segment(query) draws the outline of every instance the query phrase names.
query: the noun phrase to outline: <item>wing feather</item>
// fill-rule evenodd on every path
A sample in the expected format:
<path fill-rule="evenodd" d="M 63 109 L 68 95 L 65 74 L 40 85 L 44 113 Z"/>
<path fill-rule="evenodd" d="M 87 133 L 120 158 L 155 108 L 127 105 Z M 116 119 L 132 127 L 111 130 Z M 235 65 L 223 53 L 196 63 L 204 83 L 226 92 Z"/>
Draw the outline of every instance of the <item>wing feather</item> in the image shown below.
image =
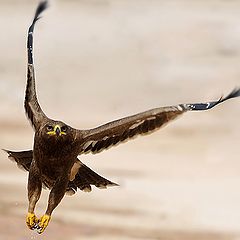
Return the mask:
<path fill-rule="evenodd" d="M 240 88 L 235 88 L 230 94 L 223 98 L 221 98 L 217 101 L 207 102 L 208 103 L 185 104 L 181 104 L 176 106 L 164 107 L 154 109 L 150 110 L 128 117 L 108 123 L 96 128 L 83 131 L 79 131 L 78 138 L 80 147 L 79 148 L 79 154 L 92 152 L 93 154 L 98 153 L 113 146 L 131 139 L 139 135 L 149 134 L 157 130 L 169 122 L 175 119 L 179 116 L 185 112 L 190 111 L 201 111 L 210 109 L 223 102 L 229 99 L 234 98 L 240 96 Z"/>
<path fill-rule="evenodd" d="M 47 8 L 47 1 L 42 1 L 38 6 L 32 23 L 29 28 L 28 32 L 27 47 L 28 57 L 27 78 L 27 82 L 25 96 L 25 101 L 24 105 L 26 114 L 35 129 L 37 129 L 39 122 L 40 122 L 45 118 L 47 118 L 45 114 L 43 112 L 39 104 L 37 97 L 35 83 L 35 78 L 33 60 L 33 33 L 35 24 L 39 18 L 40 14 Z"/>
<path fill-rule="evenodd" d="M 163 125 L 179 116 L 186 110 L 180 109 L 175 106 L 170 107 L 166 107 L 153 109 L 145 112 L 128 117 L 108 123 L 99 127 L 85 131 L 84 138 L 84 143 L 81 148 L 81 153 L 86 153 L 90 152 L 95 153 L 101 152 L 102 150 L 110 148 L 110 147 L 126 141 L 135 137 L 139 135 L 143 135 L 151 133 L 156 130 L 162 127 Z"/>
<path fill-rule="evenodd" d="M 8 154 L 8 158 L 12 161 L 16 162 L 18 167 L 23 170 L 29 171 L 30 167 L 33 157 L 33 151 L 31 150 L 16 152 L 8 150 L 2 149 Z"/>

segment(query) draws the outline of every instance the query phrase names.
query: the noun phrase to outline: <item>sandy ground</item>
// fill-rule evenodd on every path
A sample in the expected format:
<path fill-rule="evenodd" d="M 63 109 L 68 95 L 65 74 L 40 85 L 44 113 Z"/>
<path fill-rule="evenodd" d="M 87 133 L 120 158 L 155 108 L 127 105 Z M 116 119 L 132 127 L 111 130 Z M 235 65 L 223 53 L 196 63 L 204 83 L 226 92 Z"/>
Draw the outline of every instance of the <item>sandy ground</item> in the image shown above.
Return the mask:
<path fill-rule="evenodd" d="M 38 91 L 40 102 L 47 115 L 56 119 L 61 119 L 70 124 L 81 129 L 93 127 L 112 120 L 155 107 L 180 103 L 213 100 L 240 84 L 240 1 L 205 0 L 201 1 L 181 0 L 176 1 L 150 0 L 99 0 L 59 1 L 55 0 L 37 25 L 35 37 L 35 59 Z M 142 239 L 191 240 L 206 239 L 211 240 L 240 239 L 240 159 L 240 124 L 240 99 L 235 99 L 207 112 L 187 114 L 151 136 L 143 137 L 100 154 L 81 156 L 81 160 L 104 176 L 120 184 L 120 187 L 107 190 L 94 189 L 90 194 L 80 192 L 73 197 L 66 197 L 54 213 L 53 218 L 46 232 L 40 236 L 25 227 L 25 217 L 27 206 L 26 190 L 27 174 L 21 171 L 0 151 L 0 239 L 8 240 L 17 239 L 53 239 L 62 240 L 99 239 L 124 240 Z M 15 150 L 29 149 L 32 145 L 33 132 L 24 114 L 23 103 L 25 83 L 26 55 L 25 43 L 27 28 L 32 18 L 37 1 L 30 0 L 12 1 L 0 1 L 0 112 L 0 147 Z M 46 206 L 48 192 L 44 191 L 37 210 L 38 215 L 42 214 Z"/>

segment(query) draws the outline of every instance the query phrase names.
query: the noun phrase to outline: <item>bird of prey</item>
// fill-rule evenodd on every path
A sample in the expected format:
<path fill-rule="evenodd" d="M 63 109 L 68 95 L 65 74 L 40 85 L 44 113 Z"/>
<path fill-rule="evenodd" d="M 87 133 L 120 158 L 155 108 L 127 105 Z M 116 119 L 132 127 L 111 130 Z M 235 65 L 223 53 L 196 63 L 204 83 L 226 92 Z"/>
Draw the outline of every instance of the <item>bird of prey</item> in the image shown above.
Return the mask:
<path fill-rule="evenodd" d="M 208 110 L 229 99 L 240 96 L 240 88 L 235 89 L 227 96 L 216 101 L 204 103 L 190 104 L 180 104 L 175 106 L 155 108 L 144 112 L 113 121 L 98 127 L 86 130 L 81 130 L 75 129 L 61 121 L 51 119 L 47 117 L 40 107 L 37 97 L 35 83 L 33 56 L 33 34 L 35 25 L 40 15 L 47 7 L 47 1 L 41 1 L 37 7 L 33 21 L 28 30 L 27 49 L 28 54 L 27 77 L 27 82 L 25 94 L 25 101 L 24 105 L 27 117 L 29 118 L 35 133 L 33 150 L 17 152 L 5 150 L 8 154 L 10 159 L 16 162 L 19 167 L 29 171 L 28 184 L 28 198 L 29 202 L 26 220 L 27 226 L 31 229 L 36 229 L 40 234 L 44 231 L 48 225 L 53 211 L 58 205 L 66 193 L 73 194 L 79 189 L 87 192 L 91 191 L 91 184 L 99 188 L 105 188 L 109 186 L 116 186 L 117 184 L 102 177 L 82 163 L 77 157 L 82 154 L 91 153 L 98 153 L 113 146 L 131 139 L 138 135 L 144 135 L 160 128 L 170 121 L 188 111 L 197 111 Z M 44 215 L 38 219 L 34 212 L 37 201 L 38 202 L 41 192 L 43 186 L 47 187 L 50 191 L 47 209 Z"/>

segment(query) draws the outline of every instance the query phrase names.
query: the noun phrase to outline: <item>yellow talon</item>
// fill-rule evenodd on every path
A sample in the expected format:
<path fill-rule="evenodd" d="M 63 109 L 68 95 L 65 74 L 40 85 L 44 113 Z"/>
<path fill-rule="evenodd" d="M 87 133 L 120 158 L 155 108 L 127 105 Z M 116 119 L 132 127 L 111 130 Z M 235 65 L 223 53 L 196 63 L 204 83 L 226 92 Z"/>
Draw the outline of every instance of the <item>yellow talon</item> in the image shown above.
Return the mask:
<path fill-rule="evenodd" d="M 26 219 L 26 223 L 28 227 L 32 230 L 35 229 L 38 223 L 38 220 L 34 213 L 28 213 Z"/>
<path fill-rule="evenodd" d="M 38 232 L 39 234 L 43 233 L 46 228 L 47 227 L 49 222 L 51 218 L 51 216 L 46 214 L 44 214 L 41 218 L 38 224 Z"/>

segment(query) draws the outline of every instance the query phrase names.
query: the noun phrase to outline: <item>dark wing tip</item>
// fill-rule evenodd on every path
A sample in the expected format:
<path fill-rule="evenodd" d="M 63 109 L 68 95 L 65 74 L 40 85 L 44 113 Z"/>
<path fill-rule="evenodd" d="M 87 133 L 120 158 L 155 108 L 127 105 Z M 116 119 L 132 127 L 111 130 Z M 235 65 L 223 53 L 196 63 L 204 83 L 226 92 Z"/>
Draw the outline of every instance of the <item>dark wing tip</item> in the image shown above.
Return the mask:
<path fill-rule="evenodd" d="M 106 186 L 111 187 L 120 187 L 120 185 L 116 183 L 112 182 Z"/>
<path fill-rule="evenodd" d="M 17 162 L 16 158 L 13 156 L 12 155 L 12 151 L 7 150 L 5 149 L 1 149 L 8 154 L 8 159 L 12 161 L 16 161 Z"/>
<path fill-rule="evenodd" d="M 217 101 L 210 102 L 204 103 L 188 104 L 184 104 L 180 106 L 189 111 L 197 111 L 206 110 L 210 109 L 223 102 L 229 99 L 233 98 L 240 97 L 240 87 L 236 88 L 232 91 L 226 97 L 222 97 Z"/>
<path fill-rule="evenodd" d="M 3 151 L 10 155 L 11 151 L 4 149 L 1 150 Z"/>
<path fill-rule="evenodd" d="M 36 10 L 33 22 L 34 23 L 40 18 L 39 16 L 44 10 L 48 8 L 49 4 L 47 0 L 43 0 L 45 1 L 41 1 L 38 6 Z"/>
<path fill-rule="evenodd" d="M 238 87 L 234 89 L 231 93 L 221 100 L 221 102 L 231 98 L 239 97 L 240 95 L 240 87 Z"/>
<path fill-rule="evenodd" d="M 35 24 L 40 17 L 40 15 L 48 6 L 48 1 L 46 0 L 40 2 L 36 10 L 33 21 L 28 30 L 27 48 L 28 50 L 28 64 L 33 64 L 33 58 L 32 54 L 33 48 L 33 33 Z"/>

